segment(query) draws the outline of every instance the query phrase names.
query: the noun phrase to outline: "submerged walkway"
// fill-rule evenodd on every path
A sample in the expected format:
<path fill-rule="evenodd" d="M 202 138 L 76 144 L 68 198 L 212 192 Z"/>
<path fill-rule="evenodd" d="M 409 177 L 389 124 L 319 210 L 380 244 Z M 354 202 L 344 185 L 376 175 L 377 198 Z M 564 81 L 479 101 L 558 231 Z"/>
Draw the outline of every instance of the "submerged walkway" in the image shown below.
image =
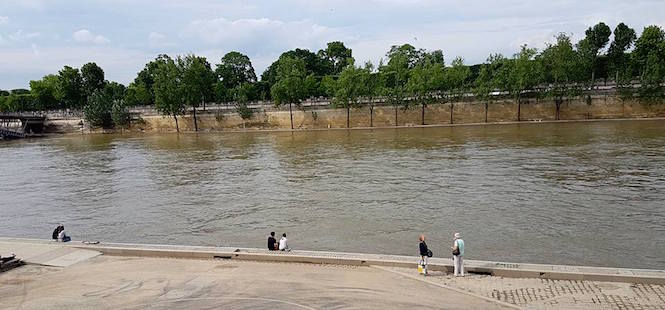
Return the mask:
<path fill-rule="evenodd" d="M 45 240 L 0 238 L 0 254 L 16 253 L 30 264 L 0 275 L 0 299 L 18 307 L 37 308 L 46 304 L 64 308 L 73 305 L 85 308 L 103 304 L 111 308 L 223 307 L 228 308 L 292 308 L 319 309 L 343 307 L 376 308 L 410 308 L 421 306 L 432 308 L 469 309 L 515 308 L 600 309 L 665 309 L 665 271 L 468 261 L 468 270 L 475 273 L 463 278 L 454 278 L 448 272 L 451 259 L 432 259 L 431 276 L 421 277 L 415 270 L 417 258 L 407 256 L 301 251 L 285 253 L 243 248 L 124 244 L 110 243 L 87 245 L 77 242 L 64 244 Z M 57 281 L 66 281 L 68 289 L 64 291 L 57 290 Z"/>

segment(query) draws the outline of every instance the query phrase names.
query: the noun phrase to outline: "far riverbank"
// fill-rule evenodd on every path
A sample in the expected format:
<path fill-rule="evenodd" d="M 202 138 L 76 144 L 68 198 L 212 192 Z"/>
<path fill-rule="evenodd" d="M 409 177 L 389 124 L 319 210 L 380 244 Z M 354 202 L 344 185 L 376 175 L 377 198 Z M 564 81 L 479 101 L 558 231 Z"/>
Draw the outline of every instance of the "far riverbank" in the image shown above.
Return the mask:
<path fill-rule="evenodd" d="M 583 121 L 596 120 L 653 119 L 665 118 L 665 104 L 644 104 L 636 100 L 623 100 L 611 95 L 598 95 L 588 100 L 575 99 L 566 100 L 558 105 L 552 100 L 525 99 L 519 104 L 512 100 L 495 101 L 486 103 L 476 101 L 432 104 L 424 107 L 416 106 L 409 109 L 378 103 L 374 106 L 348 110 L 335 108 L 331 103 L 311 103 L 293 111 L 294 130 L 365 129 L 430 127 L 472 125 Z M 289 131 L 290 131 L 290 114 L 287 108 L 278 109 L 271 105 L 257 105 L 252 108 L 253 112 L 249 119 L 243 119 L 232 109 L 227 106 L 212 106 L 197 109 L 195 125 L 193 113 L 178 117 L 178 126 L 182 132 L 192 132 L 196 129 L 201 132 Z M 176 125 L 173 117 L 160 116 L 152 107 L 133 109 L 134 120 L 129 128 L 118 130 L 89 129 L 81 117 L 61 117 L 54 115 L 48 118 L 47 132 L 60 133 L 141 132 L 176 132 Z"/>

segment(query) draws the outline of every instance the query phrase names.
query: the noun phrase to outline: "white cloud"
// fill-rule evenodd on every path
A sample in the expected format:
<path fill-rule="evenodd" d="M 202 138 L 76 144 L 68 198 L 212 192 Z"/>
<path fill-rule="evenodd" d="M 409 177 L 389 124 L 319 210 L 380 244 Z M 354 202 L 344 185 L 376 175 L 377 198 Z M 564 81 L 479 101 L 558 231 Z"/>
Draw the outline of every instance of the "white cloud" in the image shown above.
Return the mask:
<path fill-rule="evenodd" d="M 36 44 L 32 43 L 34 44 L 31 45 L 33 53 L 36 57 L 38 57 L 40 56 L 40 52 Z"/>
<path fill-rule="evenodd" d="M 65 65 L 79 67 L 88 62 L 94 61 L 105 70 L 107 79 L 124 83 L 132 81 L 147 62 L 154 58 L 153 54 L 134 49 L 118 48 L 107 46 L 76 46 L 58 47 L 38 46 L 32 46 L 0 49 L 0 66 L 4 74 L 0 74 L 0 84 L 3 88 L 12 88 L 27 87 L 28 81 L 34 79 L 38 79 L 47 74 L 56 73 Z M 21 80 L 15 80 L 14 76 L 21 76 Z"/>
<path fill-rule="evenodd" d="M 158 47 L 165 46 L 169 45 L 167 40 L 167 36 L 164 34 L 157 32 L 151 32 L 148 37 L 148 42 L 150 47 Z"/>
<path fill-rule="evenodd" d="M 339 37 L 342 33 L 337 29 L 320 25 L 307 20 L 289 22 L 265 18 L 255 19 L 245 19 L 229 20 L 225 18 L 195 20 L 186 27 L 184 33 L 184 37 L 192 37 L 209 45 L 239 49 L 251 54 L 264 50 L 272 51 L 280 49 L 283 51 L 297 47 L 306 48 L 320 48 L 329 40 Z"/>
<path fill-rule="evenodd" d="M 45 4 L 43 0 L 5 0 L 7 5 L 12 6 L 14 6 L 27 9 L 38 10 L 42 10 L 45 8 Z"/>
<path fill-rule="evenodd" d="M 78 42 L 87 43 L 102 44 L 106 44 L 110 42 L 110 40 L 105 37 L 101 35 L 96 35 L 86 29 L 82 29 L 73 33 L 73 39 Z"/>
<path fill-rule="evenodd" d="M 9 21 L 9 17 L 5 16 L 0 16 L 0 25 L 5 24 L 7 24 Z"/>
<path fill-rule="evenodd" d="M 37 32 L 24 33 L 22 29 L 18 29 L 14 34 L 9 35 L 9 39 L 13 41 L 22 42 L 39 36 L 41 34 Z"/>

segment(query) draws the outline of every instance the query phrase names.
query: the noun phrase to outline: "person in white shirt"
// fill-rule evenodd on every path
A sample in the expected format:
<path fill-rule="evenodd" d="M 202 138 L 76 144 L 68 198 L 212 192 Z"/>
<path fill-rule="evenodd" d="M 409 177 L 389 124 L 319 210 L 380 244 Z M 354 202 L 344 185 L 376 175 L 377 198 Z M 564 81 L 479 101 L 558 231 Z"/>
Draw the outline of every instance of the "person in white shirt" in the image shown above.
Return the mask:
<path fill-rule="evenodd" d="M 453 246 L 450 248 L 453 250 L 454 272 L 455 277 L 460 276 L 464 277 L 464 265 L 463 258 L 465 250 L 465 245 L 460 233 L 454 233 L 454 239 Z"/>
<path fill-rule="evenodd" d="M 63 242 L 67 242 L 71 241 L 71 239 L 66 233 L 63 226 L 60 227 L 62 228 L 58 235 L 58 241 Z"/>
<path fill-rule="evenodd" d="M 290 251 L 290 249 L 287 242 L 288 240 L 286 237 L 286 233 L 283 233 L 283 234 L 279 242 L 279 250 L 282 251 Z"/>

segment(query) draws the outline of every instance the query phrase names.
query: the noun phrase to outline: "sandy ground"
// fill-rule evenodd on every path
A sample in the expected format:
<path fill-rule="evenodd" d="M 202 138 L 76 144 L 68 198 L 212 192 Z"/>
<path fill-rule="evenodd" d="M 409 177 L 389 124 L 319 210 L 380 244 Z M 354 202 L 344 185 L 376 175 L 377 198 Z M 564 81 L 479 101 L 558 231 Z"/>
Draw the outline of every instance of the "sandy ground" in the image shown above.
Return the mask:
<path fill-rule="evenodd" d="M 501 305 L 377 268 L 287 263 L 271 263 L 217 260 L 196 260 L 99 256 L 67 267 L 48 267 L 28 265 L 0 274 L 0 309 L 167 309 L 176 308 L 199 309 L 373 309 L 498 309 Z"/>

